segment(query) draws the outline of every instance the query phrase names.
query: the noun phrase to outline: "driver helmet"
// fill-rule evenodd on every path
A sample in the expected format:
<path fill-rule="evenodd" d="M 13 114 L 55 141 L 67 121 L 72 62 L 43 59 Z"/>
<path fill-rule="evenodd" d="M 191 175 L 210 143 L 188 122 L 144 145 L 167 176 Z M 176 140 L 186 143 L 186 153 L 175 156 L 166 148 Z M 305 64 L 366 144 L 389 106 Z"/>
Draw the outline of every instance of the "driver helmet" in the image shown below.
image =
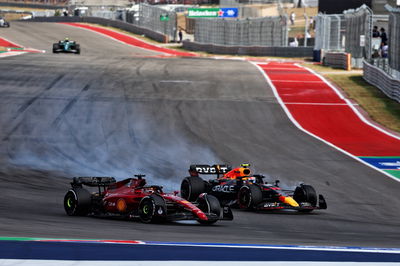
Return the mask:
<path fill-rule="evenodd" d="M 66 36 L 65 41 L 69 41 L 69 38 L 67 37 Z"/>

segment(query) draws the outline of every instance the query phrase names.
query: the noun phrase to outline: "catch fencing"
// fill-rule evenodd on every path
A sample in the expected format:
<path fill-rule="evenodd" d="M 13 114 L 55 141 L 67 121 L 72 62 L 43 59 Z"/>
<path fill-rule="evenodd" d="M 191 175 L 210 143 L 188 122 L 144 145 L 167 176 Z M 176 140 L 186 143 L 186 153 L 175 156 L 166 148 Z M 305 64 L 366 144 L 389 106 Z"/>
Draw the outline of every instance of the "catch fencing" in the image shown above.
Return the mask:
<path fill-rule="evenodd" d="M 130 23 L 134 24 L 140 27 L 144 28 L 161 33 L 168 36 L 171 41 L 176 41 L 177 31 L 177 16 L 176 12 L 170 11 L 156 6 L 152 6 L 147 4 L 141 3 L 139 6 L 139 12 L 126 12 L 126 21 Z"/>
<path fill-rule="evenodd" d="M 346 29 L 346 22 L 345 18 L 343 14 L 339 14 L 329 15 L 320 14 L 315 17 L 315 50 L 319 50 L 344 51 L 344 41 Z"/>
<path fill-rule="evenodd" d="M 371 9 L 368 6 L 364 5 L 356 9 L 352 9 L 344 11 L 343 14 L 334 14 L 332 15 L 318 14 L 315 18 L 316 27 L 315 32 L 315 50 L 323 50 L 325 53 L 330 52 L 343 52 L 351 54 L 352 58 L 352 65 L 357 68 L 361 68 L 363 59 L 370 60 L 373 56 L 373 46 L 372 29 L 373 25 L 377 22 L 386 24 L 388 20 L 388 15 L 374 15 Z M 324 58 L 322 54 L 321 59 Z"/>
<path fill-rule="evenodd" d="M 195 28 L 194 41 L 198 43 L 220 45 L 226 45 L 230 46 L 234 45 L 239 46 L 268 46 L 272 47 L 287 46 L 288 35 L 287 18 L 286 16 L 280 16 L 276 17 L 250 18 L 237 20 L 229 19 L 197 18 L 195 24 Z"/>
<path fill-rule="evenodd" d="M 372 16 L 373 14 L 371 9 L 368 6 L 364 5 L 359 8 L 355 10 L 348 10 L 344 12 L 344 14 L 346 21 L 346 28 L 345 51 L 351 54 L 353 59 L 356 67 L 362 67 L 362 62 L 363 58 L 369 60 L 372 54 Z"/>
<path fill-rule="evenodd" d="M 389 64 L 392 72 L 391 74 L 399 79 L 400 79 L 400 8 L 394 8 L 388 5 L 385 6 L 390 13 L 389 18 L 389 28 L 388 32 L 389 38 L 389 42 L 388 44 L 389 48 L 388 52 Z"/>
<path fill-rule="evenodd" d="M 364 71 L 363 76 L 366 81 L 376 86 L 389 97 L 399 102 L 400 102 L 400 8 L 394 8 L 386 4 L 386 8 L 390 13 L 389 17 L 388 44 L 389 48 L 388 50 L 388 58 L 372 58 L 371 60 L 365 61 L 363 69 Z"/>

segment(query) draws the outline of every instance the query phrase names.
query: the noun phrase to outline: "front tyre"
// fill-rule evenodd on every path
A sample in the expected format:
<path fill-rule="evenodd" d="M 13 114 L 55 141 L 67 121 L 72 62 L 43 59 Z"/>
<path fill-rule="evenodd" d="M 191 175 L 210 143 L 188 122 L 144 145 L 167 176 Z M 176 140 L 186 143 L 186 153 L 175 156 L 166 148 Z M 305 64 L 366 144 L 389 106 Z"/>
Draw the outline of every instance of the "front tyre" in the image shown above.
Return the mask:
<path fill-rule="evenodd" d="M 84 216 L 88 214 L 90 210 L 91 204 L 91 195 L 86 189 L 80 188 L 74 188 L 76 189 L 69 190 L 66 194 L 64 198 L 64 208 L 67 214 L 71 216 Z"/>
<path fill-rule="evenodd" d="M 204 212 L 204 213 L 213 214 L 216 216 L 216 219 L 204 220 L 197 220 L 202 224 L 213 224 L 217 221 L 221 214 L 222 210 L 219 200 L 214 196 L 213 195 L 203 194 L 197 199 L 198 204 L 199 202 L 198 208 Z"/>
<path fill-rule="evenodd" d="M 139 206 L 139 215 L 141 222 L 146 223 L 150 223 L 163 222 L 166 220 L 167 212 L 166 204 L 163 198 L 159 195 L 154 194 L 143 198 L 140 203 Z"/>
<path fill-rule="evenodd" d="M 74 53 L 79 54 L 80 54 L 80 45 L 78 44 L 75 45 L 76 52 Z"/>
<path fill-rule="evenodd" d="M 296 187 L 293 197 L 295 201 L 299 203 L 304 202 L 305 202 L 311 205 L 311 207 L 316 207 L 318 199 L 317 194 L 315 190 L 312 186 L 303 184 L 299 185 L 301 186 Z M 300 212 L 311 212 L 314 210 L 312 209 L 302 209 L 304 210 L 300 210 Z"/>

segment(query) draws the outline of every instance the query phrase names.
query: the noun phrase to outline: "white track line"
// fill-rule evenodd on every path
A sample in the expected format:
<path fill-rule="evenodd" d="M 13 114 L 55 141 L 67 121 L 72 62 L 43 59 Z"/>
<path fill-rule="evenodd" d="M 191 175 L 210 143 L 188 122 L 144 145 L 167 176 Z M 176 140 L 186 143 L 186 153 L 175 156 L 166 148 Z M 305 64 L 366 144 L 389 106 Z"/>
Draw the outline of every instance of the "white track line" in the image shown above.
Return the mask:
<path fill-rule="evenodd" d="M 296 127 L 305 133 L 319 140 L 333 148 L 343 153 L 365 165 L 380 172 L 390 178 L 400 183 L 400 179 L 399 179 L 380 169 L 364 161 L 360 158 L 323 139 L 320 137 L 304 129 L 294 118 L 280 97 L 278 93 L 276 88 L 270 79 L 261 67 L 255 63 L 251 62 L 250 63 L 256 66 L 262 74 L 271 88 L 274 94 L 282 108 L 285 112 L 288 117 Z M 337 92 L 340 97 L 345 100 L 349 107 L 353 109 L 361 119 L 364 122 L 370 125 L 370 123 L 367 123 L 365 118 L 361 118 L 361 113 L 360 115 L 347 99 L 346 99 L 334 88 L 335 92 Z M 334 87 L 327 82 L 324 78 L 319 75 L 317 75 L 331 87 Z M 386 133 L 390 136 L 392 134 Z M 374 128 L 378 128 L 375 125 Z"/>

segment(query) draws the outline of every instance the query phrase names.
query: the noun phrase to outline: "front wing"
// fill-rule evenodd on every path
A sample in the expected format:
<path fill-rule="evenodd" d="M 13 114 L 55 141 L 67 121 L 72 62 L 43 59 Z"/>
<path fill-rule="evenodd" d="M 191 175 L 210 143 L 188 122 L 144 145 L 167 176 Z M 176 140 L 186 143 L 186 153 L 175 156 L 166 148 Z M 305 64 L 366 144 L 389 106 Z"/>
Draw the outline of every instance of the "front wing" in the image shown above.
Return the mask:
<path fill-rule="evenodd" d="M 215 215 L 217 214 L 211 213 L 204 213 L 209 221 L 226 220 L 233 220 L 233 214 L 231 209 L 229 206 L 225 206 L 222 208 L 222 212 L 220 216 Z M 169 221 L 190 220 L 199 220 L 201 219 L 194 214 L 190 212 L 175 212 L 177 213 L 168 214 L 167 216 L 167 220 Z"/>
<path fill-rule="evenodd" d="M 309 211 L 319 209 L 327 209 L 327 204 L 324 197 L 321 195 L 319 195 L 319 199 L 318 204 L 317 206 L 313 206 L 308 202 L 299 202 L 299 207 L 295 207 L 285 203 L 279 202 L 263 202 L 259 204 L 255 207 L 257 210 L 276 210 L 291 209 L 301 211 Z"/>

